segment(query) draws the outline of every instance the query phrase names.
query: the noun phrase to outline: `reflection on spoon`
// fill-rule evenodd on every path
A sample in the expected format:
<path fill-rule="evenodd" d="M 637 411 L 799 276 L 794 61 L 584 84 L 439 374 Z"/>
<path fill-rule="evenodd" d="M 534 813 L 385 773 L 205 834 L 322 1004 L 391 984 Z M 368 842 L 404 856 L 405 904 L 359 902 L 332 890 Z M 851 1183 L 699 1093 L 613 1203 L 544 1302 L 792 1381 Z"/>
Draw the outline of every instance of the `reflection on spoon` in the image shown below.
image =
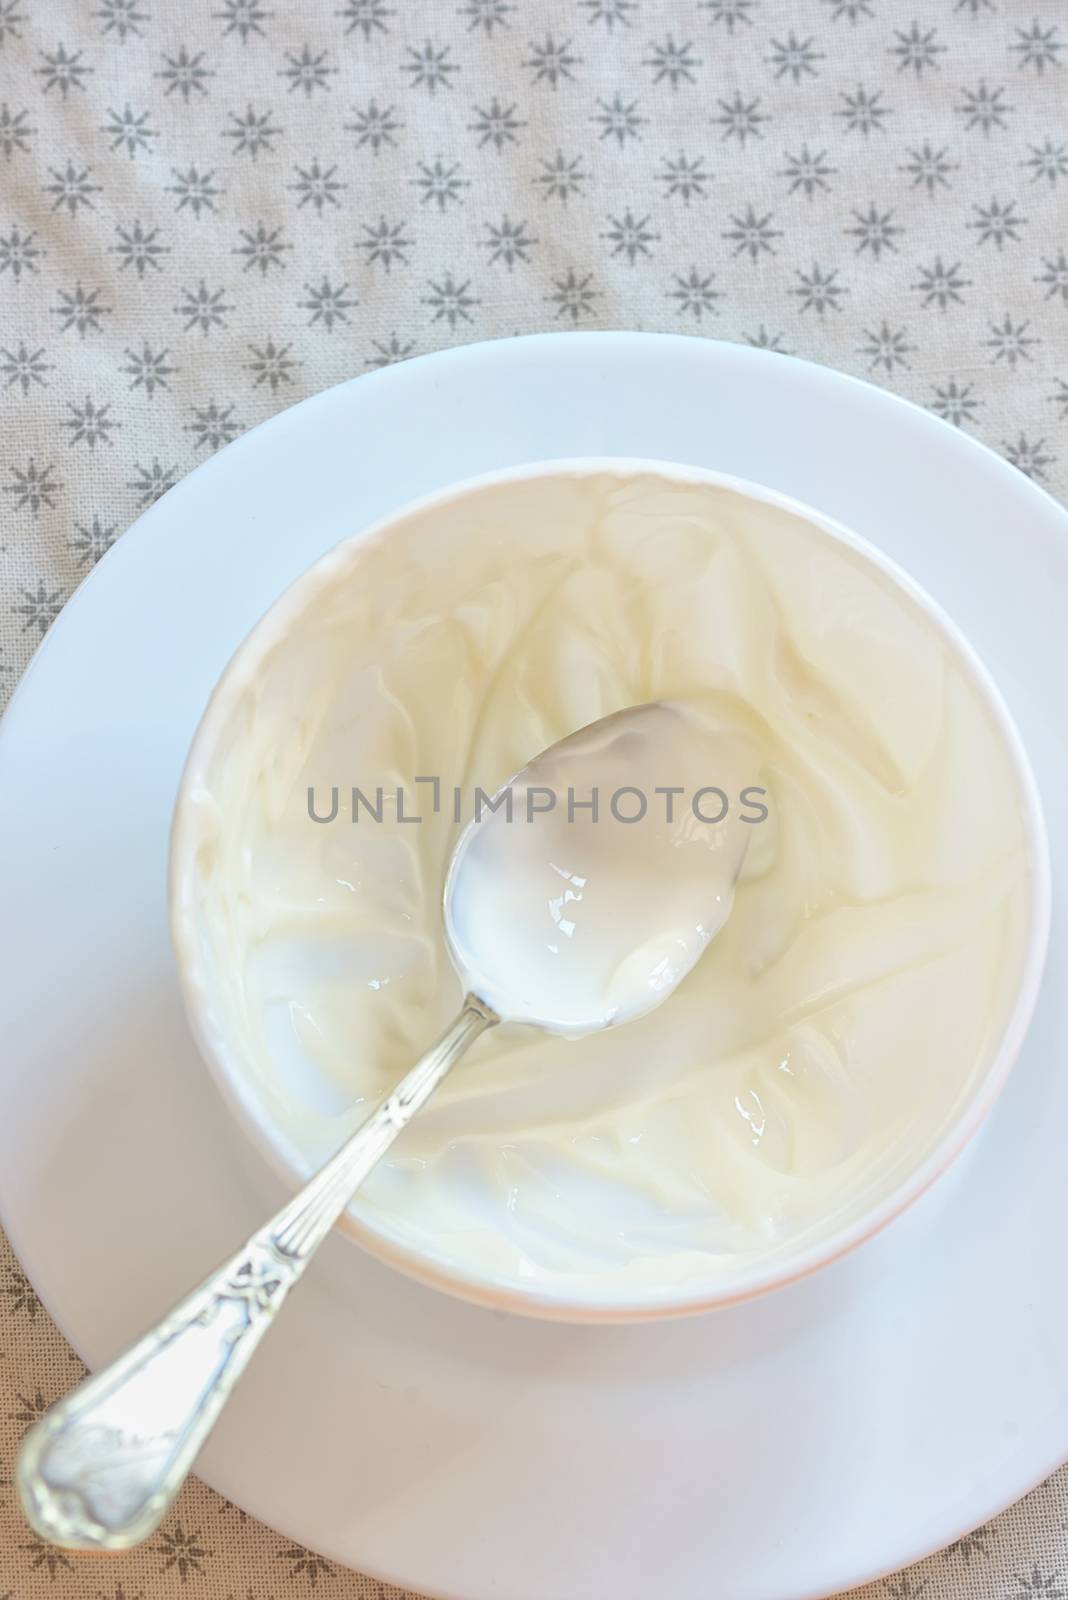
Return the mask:
<path fill-rule="evenodd" d="M 504 786 L 465 831 L 454 850 L 445 890 L 445 924 L 452 957 L 466 984 L 504 1020 L 521 1021 L 557 1032 L 581 1034 L 634 1019 L 663 1001 L 693 966 L 727 918 L 756 817 L 740 798 L 754 782 L 758 759 L 745 737 L 720 731 L 705 711 L 679 703 L 653 702 L 602 719 L 546 749 Z"/>

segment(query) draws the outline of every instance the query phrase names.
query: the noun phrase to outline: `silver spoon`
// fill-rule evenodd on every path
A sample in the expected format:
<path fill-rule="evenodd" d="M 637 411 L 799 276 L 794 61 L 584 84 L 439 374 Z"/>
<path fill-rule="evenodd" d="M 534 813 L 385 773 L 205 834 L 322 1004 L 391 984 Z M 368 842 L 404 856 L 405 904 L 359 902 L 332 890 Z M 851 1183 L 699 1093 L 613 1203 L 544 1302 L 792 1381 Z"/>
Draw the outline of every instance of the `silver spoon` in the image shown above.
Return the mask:
<path fill-rule="evenodd" d="M 26 1435 L 17 1464 L 17 1484 L 27 1519 L 40 1537 L 67 1549 L 121 1552 L 147 1538 L 165 1516 L 226 1400 L 287 1295 L 366 1177 L 476 1039 L 504 1019 L 576 1035 L 632 1019 L 665 1000 L 724 923 L 750 835 L 735 798 L 754 773 L 751 748 L 684 707 L 660 701 L 614 714 L 551 746 L 504 786 L 456 842 L 447 877 L 443 909 L 451 955 L 469 990 L 456 1020 L 318 1174 L 264 1226 L 126 1352 L 55 1405 Z M 634 819 L 641 776 L 673 780 L 652 784 L 645 815 Z M 721 793 L 730 809 L 716 821 Z"/>

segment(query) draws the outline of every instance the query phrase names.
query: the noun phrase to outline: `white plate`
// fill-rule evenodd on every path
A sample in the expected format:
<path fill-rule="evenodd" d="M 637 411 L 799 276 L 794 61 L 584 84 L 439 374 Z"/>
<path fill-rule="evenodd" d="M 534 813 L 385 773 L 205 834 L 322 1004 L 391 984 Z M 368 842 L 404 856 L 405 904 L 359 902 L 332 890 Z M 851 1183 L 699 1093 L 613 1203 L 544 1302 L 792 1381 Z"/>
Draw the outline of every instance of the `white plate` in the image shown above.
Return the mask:
<path fill-rule="evenodd" d="M 2 975 L 0 1214 L 42 1298 L 90 1365 L 108 1357 L 239 1240 L 280 1196 L 276 1181 L 236 1133 L 191 1045 L 180 1007 L 167 935 L 163 874 L 170 809 L 184 752 L 211 686 L 234 646 L 284 585 L 337 539 L 418 494 L 489 469 L 552 456 L 623 454 L 699 463 L 760 481 L 818 506 L 886 549 L 945 605 L 993 668 L 1028 745 L 1046 806 L 1056 885 L 1050 973 L 1064 971 L 1068 761 L 1059 706 L 1067 662 L 1068 516 L 1016 471 L 950 427 L 878 390 L 820 368 L 742 347 L 658 335 L 569 334 L 468 347 L 385 370 L 295 407 L 214 457 L 151 509 L 98 566 L 47 636 L 0 729 L 0 864 L 10 935 Z M 336 1236 L 271 1335 L 201 1462 L 208 1481 L 274 1527 L 333 1558 L 396 1583 L 462 1600 L 699 1600 L 808 1600 L 906 1563 L 973 1526 L 1019 1495 L 1068 1455 L 1068 1283 L 1062 1233 L 1068 1202 L 1068 1013 L 1063 985 L 1047 981 L 1022 1058 L 972 1154 L 908 1214 L 850 1257 L 771 1298 L 678 1323 L 607 1330 L 534 1323 L 466 1306 L 403 1279 Z"/>

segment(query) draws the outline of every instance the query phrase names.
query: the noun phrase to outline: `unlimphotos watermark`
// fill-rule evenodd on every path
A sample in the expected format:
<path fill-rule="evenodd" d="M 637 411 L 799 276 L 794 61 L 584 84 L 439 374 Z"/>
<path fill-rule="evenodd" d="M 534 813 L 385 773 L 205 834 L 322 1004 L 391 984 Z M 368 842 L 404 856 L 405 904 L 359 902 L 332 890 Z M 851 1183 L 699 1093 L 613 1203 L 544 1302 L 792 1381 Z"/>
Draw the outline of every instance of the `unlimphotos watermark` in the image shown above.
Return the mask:
<path fill-rule="evenodd" d="M 537 817 L 555 812 L 569 823 L 610 821 L 628 826 L 652 817 L 673 825 L 688 813 L 699 823 L 716 826 L 731 816 L 754 826 L 768 819 L 767 789 L 750 784 L 733 794 L 713 783 L 695 789 L 669 784 L 652 786 L 624 785 L 609 791 L 594 786 L 583 792 L 537 785 L 507 785 L 497 791 L 444 785 L 438 776 L 417 776 L 407 785 L 365 787 L 332 785 L 323 793 L 313 785 L 307 788 L 307 814 L 312 823 L 323 825 L 339 822 L 420 824 L 430 817 L 449 814 L 453 823 L 480 822 L 486 814 L 501 815 L 505 821 L 533 823 Z"/>

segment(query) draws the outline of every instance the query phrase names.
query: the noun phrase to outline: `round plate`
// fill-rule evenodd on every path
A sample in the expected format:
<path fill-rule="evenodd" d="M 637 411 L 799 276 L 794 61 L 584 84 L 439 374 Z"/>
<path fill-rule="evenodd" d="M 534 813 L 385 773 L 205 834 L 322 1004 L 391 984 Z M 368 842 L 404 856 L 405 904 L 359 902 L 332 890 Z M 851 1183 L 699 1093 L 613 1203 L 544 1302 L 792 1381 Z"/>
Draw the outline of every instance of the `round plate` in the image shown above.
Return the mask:
<path fill-rule="evenodd" d="M 286 412 L 215 456 L 155 505 L 100 563 L 47 635 L 0 728 L 0 876 L 19 921 L 2 970 L 0 1215 L 43 1300 L 91 1366 L 110 1356 L 237 1243 L 282 1196 L 277 1181 L 238 1135 L 193 1048 L 182 1013 L 167 935 L 164 887 L 169 814 L 184 754 L 211 687 L 235 645 L 284 586 L 335 541 L 417 495 L 486 470 L 549 457 L 614 454 L 693 462 L 757 480 L 813 504 L 883 547 L 947 607 L 992 668 L 1027 743 L 1046 807 L 1056 885 L 1050 972 L 1064 970 L 1068 762 L 1058 705 L 1067 665 L 1068 517 L 1028 480 L 970 439 L 892 396 L 825 369 L 744 347 L 651 335 L 574 333 L 461 348 L 362 377 Z M 612 1329 L 550 1325 L 474 1308 L 414 1284 L 334 1236 L 252 1366 L 202 1459 L 203 1477 L 253 1514 L 330 1557 L 403 1586 L 465 1600 L 645 1600 L 651 1591 L 696 1600 L 713 1589 L 736 1600 L 809 1600 L 900 1566 L 977 1524 L 1027 1489 L 1068 1455 L 1068 1275 L 1065 1264 L 1068 1002 L 1063 986 L 1045 984 L 1025 1048 L 991 1120 L 968 1156 L 913 1209 L 853 1255 L 773 1297 L 682 1322 Z"/>

